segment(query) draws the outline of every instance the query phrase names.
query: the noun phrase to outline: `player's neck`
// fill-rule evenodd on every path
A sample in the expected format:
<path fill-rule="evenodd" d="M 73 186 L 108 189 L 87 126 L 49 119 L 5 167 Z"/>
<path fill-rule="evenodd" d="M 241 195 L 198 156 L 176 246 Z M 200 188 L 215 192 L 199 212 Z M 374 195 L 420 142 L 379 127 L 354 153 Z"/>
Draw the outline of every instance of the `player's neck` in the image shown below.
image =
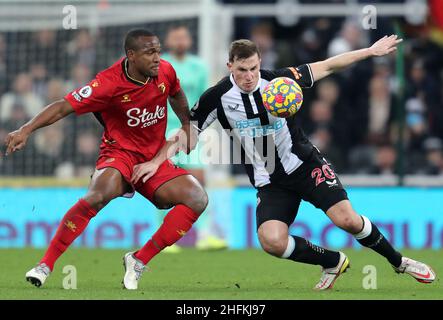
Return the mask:
<path fill-rule="evenodd" d="M 128 60 L 127 64 L 127 68 L 126 70 L 129 77 L 138 81 L 142 83 L 146 83 L 149 79 L 151 77 L 146 76 L 141 73 L 135 68 L 133 64 L 131 64 Z"/>

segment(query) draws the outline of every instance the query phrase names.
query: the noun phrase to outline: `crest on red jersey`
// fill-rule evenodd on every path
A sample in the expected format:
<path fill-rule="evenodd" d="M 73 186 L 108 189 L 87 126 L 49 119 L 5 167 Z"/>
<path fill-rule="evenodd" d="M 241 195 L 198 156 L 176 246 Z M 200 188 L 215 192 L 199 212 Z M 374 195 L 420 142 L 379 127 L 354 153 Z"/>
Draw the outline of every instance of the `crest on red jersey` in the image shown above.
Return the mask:
<path fill-rule="evenodd" d="M 158 85 L 158 87 L 162 93 L 165 93 L 166 87 L 164 83 L 162 81 L 162 83 Z"/>
<path fill-rule="evenodd" d="M 122 96 L 122 98 L 121 102 L 130 102 L 131 100 L 129 95 L 127 94 L 126 94 Z"/>

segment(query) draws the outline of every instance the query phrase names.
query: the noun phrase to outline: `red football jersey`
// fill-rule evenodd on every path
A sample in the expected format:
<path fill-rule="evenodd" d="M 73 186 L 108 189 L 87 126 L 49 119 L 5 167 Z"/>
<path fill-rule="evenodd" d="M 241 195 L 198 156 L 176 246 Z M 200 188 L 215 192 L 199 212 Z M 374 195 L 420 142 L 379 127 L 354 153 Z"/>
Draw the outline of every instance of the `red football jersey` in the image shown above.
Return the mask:
<path fill-rule="evenodd" d="M 117 148 L 139 153 L 145 156 L 147 160 L 151 160 L 165 143 L 165 133 L 167 122 L 167 98 L 176 94 L 180 89 L 180 84 L 174 69 L 167 61 L 161 59 L 158 76 L 151 78 L 145 83 L 132 79 L 127 72 L 127 58 L 122 58 L 109 68 L 97 74 L 96 78 L 83 87 L 68 94 L 64 97 L 72 106 L 78 115 L 89 112 L 93 112 L 104 127 L 101 147 L 111 146 Z"/>

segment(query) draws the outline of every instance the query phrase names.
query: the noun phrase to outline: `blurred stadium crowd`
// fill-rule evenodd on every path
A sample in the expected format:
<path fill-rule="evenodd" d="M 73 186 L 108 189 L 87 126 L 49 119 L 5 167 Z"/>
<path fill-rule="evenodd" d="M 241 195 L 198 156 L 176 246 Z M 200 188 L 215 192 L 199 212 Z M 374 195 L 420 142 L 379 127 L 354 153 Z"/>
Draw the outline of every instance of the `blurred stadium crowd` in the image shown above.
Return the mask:
<path fill-rule="evenodd" d="M 304 106 L 296 117 L 298 122 L 316 145 L 327 155 L 339 173 L 398 174 L 397 158 L 404 157 L 406 174 L 443 174 L 443 78 L 443 31 L 425 25 L 413 26 L 399 19 L 400 28 L 404 32 L 405 74 L 406 80 L 403 100 L 399 100 L 396 94 L 399 83 L 395 67 L 395 54 L 388 58 L 372 59 L 357 64 L 351 68 L 317 83 L 314 88 L 305 90 Z M 97 72 L 109 66 L 123 54 L 122 40 L 129 27 L 103 27 L 93 34 L 88 30 L 66 31 L 43 30 L 35 32 L 12 32 L 0 34 L 0 142 L 8 132 L 17 128 L 39 112 L 46 104 L 61 98 L 70 91 L 89 82 Z M 271 69 L 317 61 L 347 51 L 366 47 L 384 35 L 394 33 L 393 19 L 378 19 L 377 30 L 365 31 L 357 21 L 341 18 L 303 18 L 293 27 L 282 27 L 275 19 L 253 18 L 236 18 L 235 38 L 250 38 L 258 44 L 262 52 L 262 69 Z M 38 132 L 29 142 L 25 149 L 6 159 L 0 159 L 0 175 L 53 175 L 65 177 L 90 175 L 96 159 L 102 128 L 92 115 L 79 117 L 71 116 L 63 121 Z M 399 154 L 397 147 L 400 137 L 400 129 L 404 132 L 404 154 Z M 163 26 L 154 30 L 163 39 L 168 28 Z M 191 29 L 195 29 L 196 21 L 184 21 Z"/>

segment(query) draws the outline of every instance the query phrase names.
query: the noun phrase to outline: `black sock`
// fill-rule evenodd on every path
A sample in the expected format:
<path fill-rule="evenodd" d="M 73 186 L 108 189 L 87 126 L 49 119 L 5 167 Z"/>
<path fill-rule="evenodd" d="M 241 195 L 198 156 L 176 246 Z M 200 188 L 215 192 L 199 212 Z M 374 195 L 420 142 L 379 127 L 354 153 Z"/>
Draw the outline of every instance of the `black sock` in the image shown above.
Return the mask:
<path fill-rule="evenodd" d="M 293 251 L 287 259 L 303 263 L 311 264 L 316 265 L 320 265 L 324 268 L 331 268 L 337 266 L 341 255 L 337 252 L 328 250 L 324 248 L 315 245 L 303 238 L 296 236 L 292 236 L 295 241 L 295 247 Z"/>
<path fill-rule="evenodd" d="M 370 234 L 366 237 L 362 239 L 356 239 L 360 244 L 371 249 L 375 251 L 386 258 L 394 267 L 400 267 L 402 259 L 402 255 L 394 249 L 384 236 L 380 233 L 379 229 L 371 222 L 372 229 Z"/>

